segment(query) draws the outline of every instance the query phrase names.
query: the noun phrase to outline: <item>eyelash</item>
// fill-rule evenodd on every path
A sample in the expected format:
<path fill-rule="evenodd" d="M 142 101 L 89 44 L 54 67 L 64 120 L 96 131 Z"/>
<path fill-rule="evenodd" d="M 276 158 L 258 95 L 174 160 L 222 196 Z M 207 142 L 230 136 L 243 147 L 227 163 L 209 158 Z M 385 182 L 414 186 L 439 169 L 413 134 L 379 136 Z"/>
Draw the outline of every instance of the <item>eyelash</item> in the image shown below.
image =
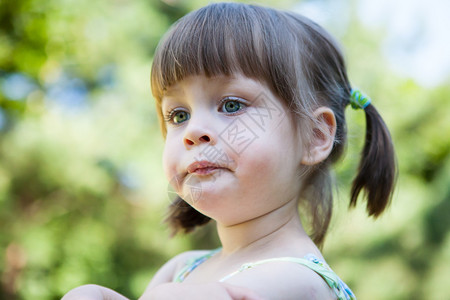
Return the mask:
<path fill-rule="evenodd" d="M 178 125 L 178 123 L 175 123 L 173 120 L 174 117 L 176 113 L 181 112 L 185 112 L 187 113 L 184 109 L 180 108 L 176 108 L 169 111 L 169 112 L 164 115 L 164 120 L 167 124 L 168 123 L 175 125 Z"/>
<path fill-rule="evenodd" d="M 244 99 L 236 97 L 224 97 L 220 102 L 218 106 L 221 111 L 225 104 L 232 101 L 239 103 L 239 108 L 240 109 L 235 112 L 223 112 L 229 115 L 233 115 L 240 114 L 242 110 L 246 108 L 248 105 Z M 190 114 L 184 109 L 179 107 L 169 111 L 169 112 L 164 115 L 164 121 L 173 125 L 179 125 L 183 123 L 175 123 L 173 119 L 178 112 L 184 112 Z"/>

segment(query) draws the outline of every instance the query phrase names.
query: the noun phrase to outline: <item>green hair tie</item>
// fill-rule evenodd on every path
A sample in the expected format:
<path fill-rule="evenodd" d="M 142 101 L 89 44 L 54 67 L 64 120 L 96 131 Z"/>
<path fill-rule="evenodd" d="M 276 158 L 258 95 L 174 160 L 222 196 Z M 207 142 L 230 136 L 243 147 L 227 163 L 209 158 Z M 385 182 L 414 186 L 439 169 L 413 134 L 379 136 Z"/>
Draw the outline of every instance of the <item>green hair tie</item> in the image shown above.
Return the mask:
<path fill-rule="evenodd" d="M 364 109 L 371 103 L 371 99 L 360 91 L 361 90 L 355 89 L 351 89 L 350 103 L 353 109 Z"/>

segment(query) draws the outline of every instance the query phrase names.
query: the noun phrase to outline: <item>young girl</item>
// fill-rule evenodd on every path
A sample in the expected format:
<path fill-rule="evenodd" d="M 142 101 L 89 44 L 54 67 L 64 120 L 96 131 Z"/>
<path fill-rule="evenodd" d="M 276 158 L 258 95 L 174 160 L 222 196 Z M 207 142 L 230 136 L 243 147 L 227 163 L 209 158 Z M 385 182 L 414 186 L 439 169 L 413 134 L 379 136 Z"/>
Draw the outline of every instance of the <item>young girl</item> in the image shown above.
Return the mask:
<path fill-rule="evenodd" d="M 366 199 L 369 216 L 379 216 L 386 208 L 392 192 L 396 173 L 393 148 L 388 130 L 370 100 L 350 85 L 341 53 L 332 37 L 319 26 L 303 16 L 257 6 L 229 3 L 211 4 L 185 16 L 174 25 L 158 46 L 152 67 L 151 84 L 165 139 L 164 170 L 179 197 L 171 204 L 168 222 L 175 231 L 189 232 L 211 220 L 215 221 L 222 248 L 210 251 L 192 251 L 181 254 L 172 259 L 157 272 L 141 299 L 355 299 L 354 294 L 327 265 L 319 249 L 323 244 L 332 213 L 332 186 L 329 168 L 342 156 L 346 141 L 345 109 L 349 105 L 363 110 L 366 116 L 366 138 L 358 172 L 353 183 L 350 205 L 355 205 L 362 190 Z M 103 287 L 88 285 L 72 290 L 63 299 L 125 299 L 120 295 Z M 299 216 L 298 206 L 302 213 L 302 221 Z"/>

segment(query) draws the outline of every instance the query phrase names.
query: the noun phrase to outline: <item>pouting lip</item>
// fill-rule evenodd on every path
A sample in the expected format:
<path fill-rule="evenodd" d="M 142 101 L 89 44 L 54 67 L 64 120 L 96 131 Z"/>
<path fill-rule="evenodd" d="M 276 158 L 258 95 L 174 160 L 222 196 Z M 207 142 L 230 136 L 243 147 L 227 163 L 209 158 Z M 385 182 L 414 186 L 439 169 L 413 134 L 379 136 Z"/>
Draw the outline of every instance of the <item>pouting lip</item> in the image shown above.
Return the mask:
<path fill-rule="evenodd" d="M 225 169 L 225 168 L 221 166 L 211 162 L 202 160 L 204 161 L 197 161 L 191 164 L 187 167 L 187 171 L 189 174 L 194 173 L 199 169 L 213 168 L 220 169 Z"/>

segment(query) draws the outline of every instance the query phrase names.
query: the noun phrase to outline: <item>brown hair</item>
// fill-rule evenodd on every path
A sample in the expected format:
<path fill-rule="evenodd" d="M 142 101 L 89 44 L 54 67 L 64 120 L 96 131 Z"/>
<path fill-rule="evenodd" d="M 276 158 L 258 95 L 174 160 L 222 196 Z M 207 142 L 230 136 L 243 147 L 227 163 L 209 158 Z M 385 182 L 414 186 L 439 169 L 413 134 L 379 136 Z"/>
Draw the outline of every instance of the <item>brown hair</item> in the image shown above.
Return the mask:
<path fill-rule="evenodd" d="M 334 39 L 321 27 L 307 18 L 297 14 L 258 6 L 234 3 L 218 3 L 209 5 L 187 15 L 174 24 L 158 46 L 153 62 L 151 76 L 151 85 L 161 123 L 162 132 L 165 137 L 166 131 L 161 110 L 161 100 L 167 88 L 188 76 L 203 74 L 207 76 L 240 74 L 265 82 L 279 98 L 285 101 L 298 121 L 310 121 L 313 110 L 321 105 L 329 106 L 335 114 L 337 127 L 333 149 L 329 157 L 323 162 L 317 165 L 308 173 L 302 193 L 302 204 L 308 207 L 311 230 L 310 235 L 317 245 L 322 245 L 330 222 L 332 211 L 332 183 L 329 167 L 342 156 L 346 142 L 345 108 L 349 103 L 351 87 L 347 77 L 344 59 Z M 354 206 L 361 191 L 365 191 L 368 214 L 376 217 L 382 213 L 388 204 L 393 190 L 396 174 L 396 169 L 392 142 L 387 128 L 373 105 L 369 105 L 365 110 L 367 123 L 366 139 L 358 174 L 354 180 L 350 204 Z M 168 221 L 175 232 L 181 230 L 188 232 L 208 222 L 209 218 L 198 212 L 178 197 L 170 206 Z"/>

